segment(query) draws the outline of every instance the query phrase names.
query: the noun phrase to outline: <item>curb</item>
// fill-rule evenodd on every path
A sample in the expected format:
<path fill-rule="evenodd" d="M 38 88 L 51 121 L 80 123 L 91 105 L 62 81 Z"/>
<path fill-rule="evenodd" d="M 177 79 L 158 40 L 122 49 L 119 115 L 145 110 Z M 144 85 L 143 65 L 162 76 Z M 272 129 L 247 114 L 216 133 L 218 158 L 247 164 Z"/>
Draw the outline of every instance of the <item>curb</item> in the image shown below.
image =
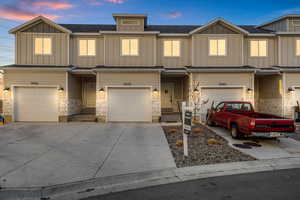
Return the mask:
<path fill-rule="evenodd" d="M 80 181 L 76 182 L 57 185 L 43 187 L 25 188 L 2 188 L 0 191 L 0 199 L 6 200 L 7 199 L 49 199 L 66 200 L 64 199 L 72 200 L 85 198 L 93 196 L 107 194 L 109 193 L 142 188 L 185 181 L 221 176 L 258 172 L 279 170 L 280 169 L 285 169 L 300 168 L 300 158 L 282 158 L 278 159 L 259 160 L 239 162 L 216 164 L 198 166 L 181 168 L 175 168 L 122 175 L 107 177 L 103 177 Z"/>

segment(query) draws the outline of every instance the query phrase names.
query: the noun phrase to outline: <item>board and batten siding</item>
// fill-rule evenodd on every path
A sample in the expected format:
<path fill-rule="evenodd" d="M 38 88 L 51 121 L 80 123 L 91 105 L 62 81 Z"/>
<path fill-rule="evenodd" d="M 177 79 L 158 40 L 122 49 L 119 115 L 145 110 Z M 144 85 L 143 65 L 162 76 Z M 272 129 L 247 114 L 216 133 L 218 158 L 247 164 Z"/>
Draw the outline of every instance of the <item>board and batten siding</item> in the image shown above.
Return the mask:
<path fill-rule="evenodd" d="M 243 65 L 243 56 L 242 50 L 243 42 L 243 35 L 239 34 L 196 34 L 191 37 L 194 37 L 193 42 L 194 40 L 193 46 L 194 44 L 193 51 L 193 66 L 239 66 Z M 210 56 L 209 53 L 209 39 L 225 39 L 226 41 L 226 56 Z"/>
<path fill-rule="evenodd" d="M 297 56 L 296 53 L 296 39 L 300 39 L 300 37 L 294 37 L 290 36 L 286 37 L 281 35 L 279 40 L 281 49 L 280 52 L 279 65 L 282 66 L 300 66 L 300 56 Z"/>
<path fill-rule="evenodd" d="M 159 66 L 172 67 L 177 67 L 190 66 L 191 64 L 191 53 L 190 42 L 190 38 L 184 37 L 161 37 L 157 39 L 157 65 Z M 180 56 L 178 57 L 172 57 L 164 56 L 164 41 L 166 40 L 179 40 L 180 42 Z"/>
<path fill-rule="evenodd" d="M 72 36 L 70 39 L 70 64 L 75 66 L 84 67 L 93 67 L 99 65 L 104 65 L 104 51 L 103 53 L 104 47 L 104 42 L 103 37 L 99 36 Z M 79 40 L 81 39 L 95 39 L 96 51 L 96 55 L 94 56 L 80 56 L 79 53 Z"/>
<path fill-rule="evenodd" d="M 105 58 L 104 64 L 107 66 L 155 66 L 156 64 L 154 58 L 155 58 L 155 54 L 154 52 L 156 36 L 152 35 L 143 36 L 139 35 L 104 35 Z M 135 38 L 139 40 L 139 55 L 137 56 L 122 56 L 121 53 L 121 39 L 123 38 Z"/>
<path fill-rule="evenodd" d="M 69 35 L 64 33 L 36 33 L 18 32 L 15 37 L 16 37 L 16 64 L 25 65 L 46 65 L 65 66 L 69 64 L 68 55 L 68 45 Z M 52 40 L 52 55 L 35 55 L 34 50 L 34 39 L 37 37 L 50 37 Z"/>
<path fill-rule="evenodd" d="M 34 81 L 34 83 L 39 85 L 40 86 L 44 85 L 51 86 L 59 86 L 65 88 L 66 88 L 66 72 L 50 71 L 46 71 L 26 70 L 5 70 L 4 81 L 5 88 L 6 87 L 10 87 L 13 85 L 31 85 Z"/>
<path fill-rule="evenodd" d="M 275 37 L 269 38 L 271 37 L 266 38 L 258 37 L 260 38 L 254 37 L 248 37 L 244 39 L 244 49 L 245 65 L 247 65 L 259 67 L 267 67 L 277 65 L 278 57 L 278 42 L 276 38 Z M 266 40 L 267 42 L 267 56 L 265 57 L 256 57 L 258 56 L 252 57 L 250 55 L 250 41 L 252 40 Z"/>

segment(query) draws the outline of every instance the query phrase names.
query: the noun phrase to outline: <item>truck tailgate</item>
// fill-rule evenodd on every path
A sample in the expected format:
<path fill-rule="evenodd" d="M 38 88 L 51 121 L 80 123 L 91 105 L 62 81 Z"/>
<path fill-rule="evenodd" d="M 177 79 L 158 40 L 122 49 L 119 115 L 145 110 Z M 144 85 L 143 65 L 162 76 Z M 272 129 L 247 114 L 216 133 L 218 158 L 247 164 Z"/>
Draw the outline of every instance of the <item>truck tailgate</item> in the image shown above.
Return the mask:
<path fill-rule="evenodd" d="M 254 131 L 273 132 L 293 132 L 295 131 L 294 120 L 290 119 L 255 119 L 255 126 Z"/>

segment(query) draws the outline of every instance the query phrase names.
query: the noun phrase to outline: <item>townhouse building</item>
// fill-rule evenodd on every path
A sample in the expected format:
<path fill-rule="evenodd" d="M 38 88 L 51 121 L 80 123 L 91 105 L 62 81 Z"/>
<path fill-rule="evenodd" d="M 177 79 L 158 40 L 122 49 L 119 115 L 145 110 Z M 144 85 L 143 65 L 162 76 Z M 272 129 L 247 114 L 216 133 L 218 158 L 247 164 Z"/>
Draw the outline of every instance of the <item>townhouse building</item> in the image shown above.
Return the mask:
<path fill-rule="evenodd" d="M 178 111 L 178 105 L 183 101 L 191 102 L 208 100 L 207 104 L 201 106 L 199 113 L 203 120 L 212 102 L 217 103 L 224 100 L 242 100 L 252 102 L 256 110 L 293 118 L 293 109 L 300 100 L 300 15 L 286 15 L 259 25 L 235 25 L 223 19 L 216 19 L 204 25 L 195 26 L 179 25 L 149 25 L 147 14 L 112 14 L 116 24 L 58 24 L 44 17 L 40 16 L 11 30 L 10 33 L 15 35 L 15 64 L 3 66 L 4 75 L 3 112 L 6 121 L 54 121 L 65 122 L 75 115 L 81 113 L 83 109 L 89 109 L 98 122 L 145 122 L 158 121 L 164 111 Z"/>

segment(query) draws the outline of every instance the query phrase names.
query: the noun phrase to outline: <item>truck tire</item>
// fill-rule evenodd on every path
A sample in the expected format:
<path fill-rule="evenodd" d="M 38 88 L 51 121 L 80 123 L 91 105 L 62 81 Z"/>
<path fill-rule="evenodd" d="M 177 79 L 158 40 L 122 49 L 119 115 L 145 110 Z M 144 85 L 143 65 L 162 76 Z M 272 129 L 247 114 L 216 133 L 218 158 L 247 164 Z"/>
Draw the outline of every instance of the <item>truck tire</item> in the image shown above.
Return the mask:
<path fill-rule="evenodd" d="M 231 137 L 234 139 L 240 139 L 241 138 L 241 134 L 239 133 L 238 126 L 235 124 L 234 123 L 231 127 L 230 134 L 231 132 Z"/>
<path fill-rule="evenodd" d="M 212 127 L 217 125 L 211 120 L 211 118 L 207 115 L 209 114 L 206 115 L 207 125 Z"/>

